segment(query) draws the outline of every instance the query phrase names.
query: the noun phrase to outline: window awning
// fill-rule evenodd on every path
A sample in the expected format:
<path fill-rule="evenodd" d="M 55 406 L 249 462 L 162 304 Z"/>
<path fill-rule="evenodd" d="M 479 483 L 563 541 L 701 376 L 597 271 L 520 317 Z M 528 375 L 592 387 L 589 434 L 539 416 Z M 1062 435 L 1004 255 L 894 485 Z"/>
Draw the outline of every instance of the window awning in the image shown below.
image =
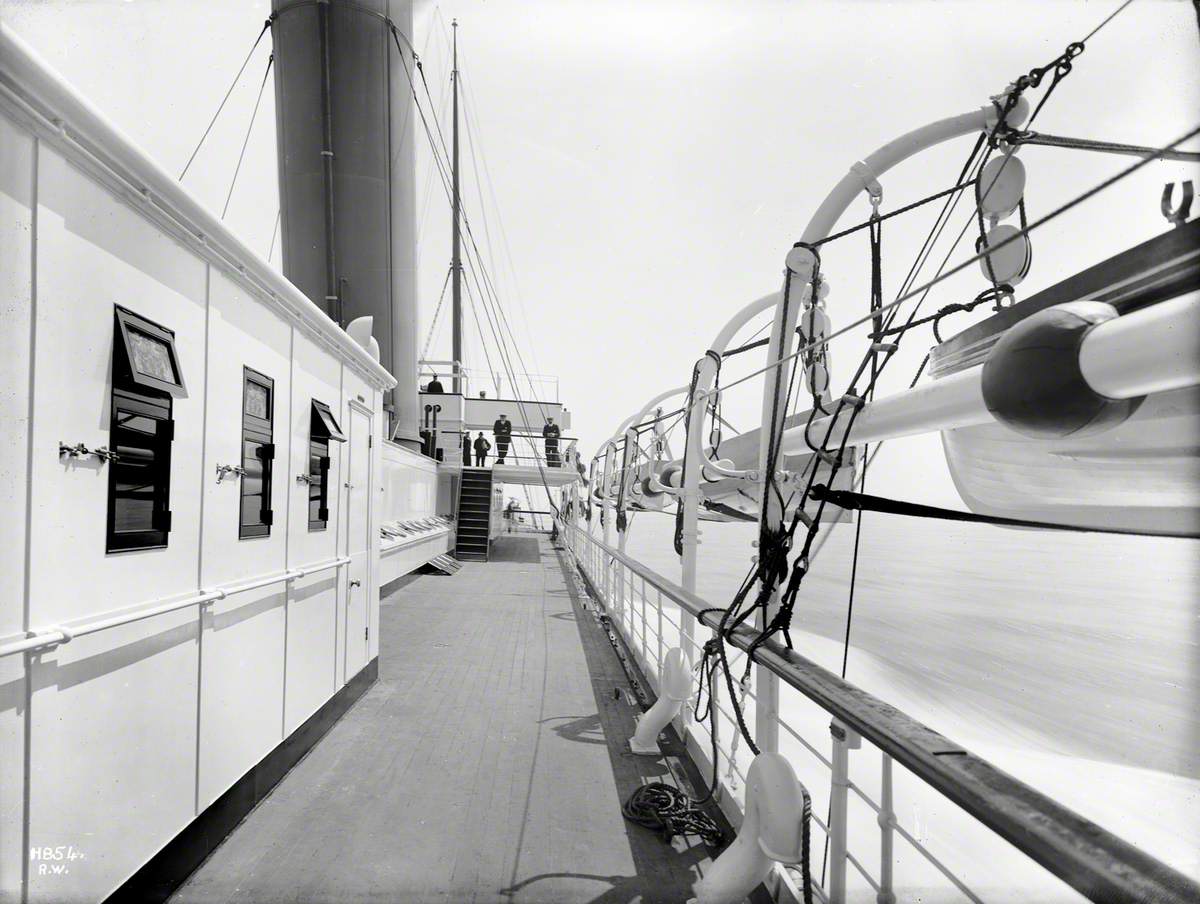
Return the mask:
<path fill-rule="evenodd" d="M 312 438 L 324 438 L 338 442 L 345 442 L 346 438 L 327 404 L 316 400 L 312 400 L 311 433 Z"/>
<path fill-rule="evenodd" d="M 180 398 L 187 397 L 182 372 L 174 342 L 174 332 L 150 321 L 120 306 L 114 306 L 117 325 L 115 346 L 114 379 Z"/>

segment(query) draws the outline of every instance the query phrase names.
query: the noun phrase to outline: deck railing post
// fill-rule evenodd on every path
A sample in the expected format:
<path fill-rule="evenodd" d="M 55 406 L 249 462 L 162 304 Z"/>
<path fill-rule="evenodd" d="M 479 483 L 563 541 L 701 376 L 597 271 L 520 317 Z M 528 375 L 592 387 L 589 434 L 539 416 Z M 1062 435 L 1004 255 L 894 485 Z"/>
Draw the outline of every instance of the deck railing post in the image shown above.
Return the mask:
<path fill-rule="evenodd" d="M 879 889 L 876 896 L 876 904 L 895 904 L 896 897 L 893 891 L 893 869 L 894 863 L 893 848 L 896 819 L 894 811 L 892 758 L 886 754 L 881 754 L 882 766 L 880 808 L 877 819 L 880 830 L 880 870 Z"/>
<path fill-rule="evenodd" d="M 844 904 L 846 897 L 847 839 L 847 810 L 849 783 L 849 750 L 861 747 L 861 737 L 835 719 L 830 726 L 831 735 L 833 740 L 829 830 L 829 880 L 827 886 L 830 904 Z"/>
<path fill-rule="evenodd" d="M 659 675 L 657 662 L 650 654 L 648 639 L 647 619 L 646 614 L 647 605 L 646 584 L 644 576 L 641 581 L 640 603 L 643 638 L 643 653 L 648 672 L 652 672 L 655 678 L 655 688 L 661 683 L 658 679 Z M 652 663 L 654 668 L 650 669 Z"/>
<path fill-rule="evenodd" d="M 664 640 L 663 636 L 664 624 L 662 594 L 660 589 L 656 593 L 657 605 L 656 610 L 657 622 L 657 664 L 660 677 L 662 673 L 664 652 Z M 688 655 L 686 649 L 684 652 L 686 662 Z"/>

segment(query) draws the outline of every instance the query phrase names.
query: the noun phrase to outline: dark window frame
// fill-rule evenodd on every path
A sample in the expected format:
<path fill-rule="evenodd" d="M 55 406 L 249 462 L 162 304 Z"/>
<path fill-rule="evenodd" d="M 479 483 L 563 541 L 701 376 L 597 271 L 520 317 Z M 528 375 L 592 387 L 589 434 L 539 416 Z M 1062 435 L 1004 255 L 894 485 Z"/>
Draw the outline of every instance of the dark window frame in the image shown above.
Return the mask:
<path fill-rule="evenodd" d="M 183 375 L 175 345 L 175 332 L 118 305 L 114 305 L 118 336 L 121 341 L 119 345 L 120 355 L 114 354 L 114 379 L 119 359 L 124 372 L 120 375 L 122 381 L 154 392 L 165 393 L 176 398 L 188 397 Z M 177 381 L 171 382 L 139 371 L 136 366 L 131 331 L 140 333 L 163 344 L 167 350 L 170 363 Z"/>
<path fill-rule="evenodd" d="M 310 532 L 322 531 L 328 528 L 329 514 L 329 474 L 331 467 L 330 442 L 345 442 L 346 439 L 329 406 L 313 398 L 311 402 L 308 466 L 309 485 L 308 508 L 308 527 Z M 317 501 L 317 517 L 313 517 L 312 504 Z"/>
<path fill-rule="evenodd" d="M 174 437 L 173 398 L 186 396 L 182 374 L 174 344 L 174 332 L 115 304 L 110 396 L 109 446 L 118 457 L 109 461 L 106 525 L 106 554 L 167 547 L 171 528 L 170 489 L 172 441 Z M 119 502 L 134 495 L 129 489 L 118 495 L 118 484 L 128 481 L 133 455 L 123 450 L 140 449 L 150 451 L 143 478 L 152 500 L 149 523 L 137 529 L 119 529 L 117 519 Z M 171 383 L 142 374 L 134 367 L 129 336 L 130 328 L 161 341 L 167 346 L 178 383 Z M 129 421 L 143 417 L 155 423 L 153 435 L 131 426 Z"/>
<path fill-rule="evenodd" d="M 329 439 L 313 437 L 309 442 L 308 470 L 309 474 L 308 519 L 308 527 L 310 532 L 327 530 L 329 518 L 328 497 L 329 474 L 331 459 L 329 453 Z M 317 501 L 317 517 L 313 518 L 312 501 Z"/>
<path fill-rule="evenodd" d="M 247 523 L 247 502 L 250 497 L 246 491 L 248 483 L 244 474 L 240 486 L 239 515 L 238 519 L 239 539 L 270 537 L 273 522 L 273 510 L 271 506 L 271 497 L 273 489 L 275 446 L 273 439 L 273 419 L 275 408 L 274 379 L 244 365 L 243 374 L 241 449 L 241 464 L 244 469 L 251 463 L 248 449 L 255 447 L 254 455 L 261 463 L 261 503 L 256 522 Z M 268 408 L 267 418 L 261 418 L 248 412 L 248 402 L 251 384 L 267 390 Z"/>
<path fill-rule="evenodd" d="M 313 398 L 312 403 L 313 424 L 316 428 L 316 434 L 325 436 L 332 441 L 345 442 L 346 438 L 328 405 Z"/>

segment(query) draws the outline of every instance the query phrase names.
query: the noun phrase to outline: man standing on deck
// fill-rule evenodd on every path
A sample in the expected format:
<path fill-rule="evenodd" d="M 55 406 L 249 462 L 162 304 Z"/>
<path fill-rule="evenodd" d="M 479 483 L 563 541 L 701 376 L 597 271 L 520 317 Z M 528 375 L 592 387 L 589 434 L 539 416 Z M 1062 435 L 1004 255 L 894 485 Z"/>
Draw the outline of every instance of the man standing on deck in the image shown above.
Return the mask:
<path fill-rule="evenodd" d="M 471 463 L 471 440 L 469 431 L 464 431 L 462 435 L 462 452 L 463 464 L 469 466 Z"/>
<path fill-rule="evenodd" d="M 542 430 L 545 443 L 545 452 L 548 466 L 558 468 L 560 464 L 558 446 L 561 430 L 552 417 L 547 417 L 545 426 Z"/>
<path fill-rule="evenodd" d="M 510 443 L 512 430 L 512 424 L 507 418 L 507 414 L 500 414 L 499 419 L 494 422 L 493 429 L 498 453 L 497 458 L 497 464 L 504 464 Z"/>
<path fill-rule="evenodd" d="M 444 393 L 444 388 L 437 374 L 435 373 L 432 378 L 425 391 L 428 393 Z"/>
<path fill-rule="evenodd" d="M 487 454 L 491 447 L 491 443 L 487 441 L 481 430 L 474 442 L 475 458 L 475 467 L 486 467 L 486 462 Z"/>

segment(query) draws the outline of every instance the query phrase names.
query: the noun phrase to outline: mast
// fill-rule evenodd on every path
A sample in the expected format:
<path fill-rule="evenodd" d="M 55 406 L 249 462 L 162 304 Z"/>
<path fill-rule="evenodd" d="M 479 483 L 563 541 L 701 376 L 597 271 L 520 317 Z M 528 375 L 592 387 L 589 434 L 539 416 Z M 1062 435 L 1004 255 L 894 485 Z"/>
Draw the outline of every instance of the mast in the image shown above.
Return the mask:
<path fill-rule="evenodd" d="M 461 378 L 462 346 L 462 308 L 461 285 L 462 268 L 461 255 L 461 232 L 460 228 L 461 206 L 459 172 L 459 76 L 457 64 L 457 19 L 452 21 L 453 36 L 452 49 L 453 60 L 452 67 L 453 110 L 452 123 L 452 333 L 453 392 L 462 392 Z"/>

